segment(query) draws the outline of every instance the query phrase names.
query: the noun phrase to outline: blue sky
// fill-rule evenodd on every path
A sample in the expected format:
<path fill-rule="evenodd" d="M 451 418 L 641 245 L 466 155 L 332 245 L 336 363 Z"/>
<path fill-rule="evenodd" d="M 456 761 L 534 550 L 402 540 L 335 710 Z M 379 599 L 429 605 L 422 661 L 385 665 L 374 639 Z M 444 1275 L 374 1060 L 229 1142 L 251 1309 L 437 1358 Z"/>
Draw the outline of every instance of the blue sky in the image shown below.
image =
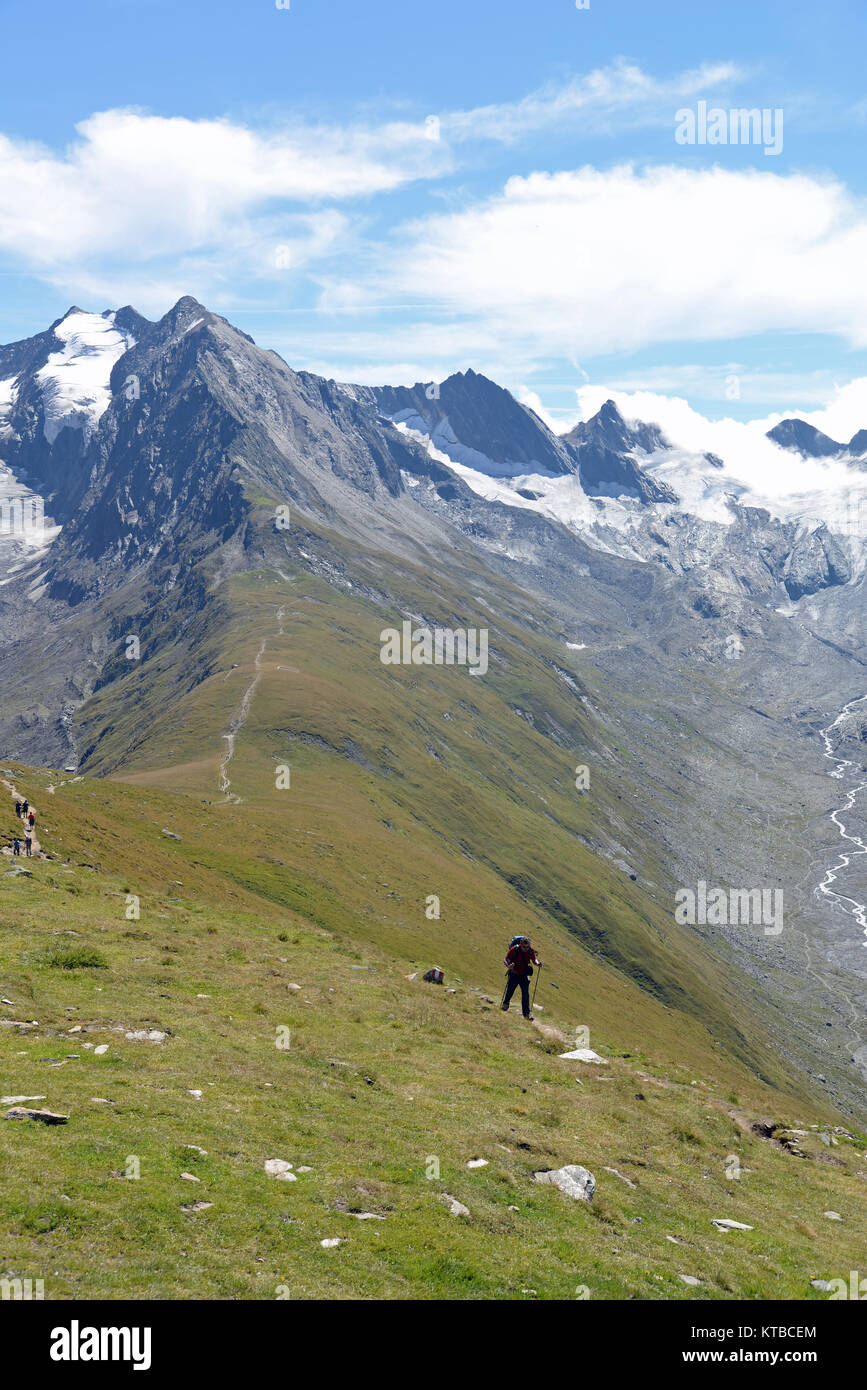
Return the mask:
<path fill-rule="evenodd" d="M 863 3 L 683 3 L 679 0 L 594 0 L 580 11 L 572 0 L 430 0 L 294 0 L 282 10 L 272 0 L 0 2 L 5 62 L 0 104 L 0 342 L 30 335 L 75 303 L 94 310 L 129 302 L 153 318 L 190 292 L 297 366 L 364 382 L 429 380 L 469 366 L 493 376 L 564 427 L 607 392 L 682 398 L 709 417 L 764 418 L 781 411 L 820 412 L 839 430 L 866 411 L 867 213 L 865 179 L 867 8 Z M 678 144 L 676 113 L 707 108 L 782 111 L 780 153 L 756 144 Z"/>

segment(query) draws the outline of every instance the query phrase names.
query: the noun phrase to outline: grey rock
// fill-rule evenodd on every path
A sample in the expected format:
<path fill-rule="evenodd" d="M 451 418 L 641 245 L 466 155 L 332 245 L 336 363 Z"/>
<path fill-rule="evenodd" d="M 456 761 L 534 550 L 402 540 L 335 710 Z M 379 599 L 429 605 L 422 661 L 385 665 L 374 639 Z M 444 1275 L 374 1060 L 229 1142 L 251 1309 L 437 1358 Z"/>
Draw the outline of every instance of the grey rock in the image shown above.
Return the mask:
<path fill-rule="evenodd" d="M 275 1178 L 287 1181 L 297 1181 L 296 1175 L 291 1170 L 293 1165 L 283 1159 L 275 1158 L 266 1160 L 264 1164 L 264 1170 L 267 1175 Z"/>
<path fill-rule="evenodd" d="M 4 1118 L 8 1120 L 33 1120 L 49 1125 L 56 1125 L 68 1123 L 70 1116 L 41 1109 L 33 1109 L 22 1107 L 14 1107 L 6 1112 Z"/>
<path fill-rule="evenodd" d="M 536 1182 L 554 1185 L 561 1191 L 574 1199 L 588 1202 L 592 1201 L 596 1188 L 596 1179 L 587 1169 L 579 1165 L 567 1165 L 557 1170 L 538 1171 L 533 1174 Z"/>

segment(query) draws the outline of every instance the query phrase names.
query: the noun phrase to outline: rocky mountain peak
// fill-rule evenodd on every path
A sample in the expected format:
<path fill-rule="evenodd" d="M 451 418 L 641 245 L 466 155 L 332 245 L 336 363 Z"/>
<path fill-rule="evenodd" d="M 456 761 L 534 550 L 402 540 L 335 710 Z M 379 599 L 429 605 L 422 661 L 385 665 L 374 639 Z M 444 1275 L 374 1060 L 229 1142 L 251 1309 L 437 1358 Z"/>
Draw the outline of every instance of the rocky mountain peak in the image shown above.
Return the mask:
<path fill-rule="evenodd" d="M 676 501 L 674 493 L 664 484 L 646 474 L 632 457 L 636 453 L 652 454 L 655 450 L 667 447 L 667 441 L 659 428 L 651 424 L 626 422 L 615 402 L 609 398 L 590 420 L 579 423 L 563 437 L 578 462 L 582 485 L 589 494 L 599 496 L 632 496 L 647 502 Z"/>
<path fill-rule="evenodd" d="M 667 448 L 667 441 L 658 426 L 642 422 L 627 422 L 613 400 L 608 399 L 590 420 L 578 424 L 564 437 L 571 443 L 578 445 L 590 442 L 615 451 L 631 451 L 636 450 L 649 454 L 660 448 Z"/>
<path fill-rule="evenodd" d="M 799 453 L 805 457 L 832 457 L 846 452 L 846 446 L 835 441 L 808 423 L 798 418 L 787 418 L 767 432 L 767 437 L 782 447 Z"/>

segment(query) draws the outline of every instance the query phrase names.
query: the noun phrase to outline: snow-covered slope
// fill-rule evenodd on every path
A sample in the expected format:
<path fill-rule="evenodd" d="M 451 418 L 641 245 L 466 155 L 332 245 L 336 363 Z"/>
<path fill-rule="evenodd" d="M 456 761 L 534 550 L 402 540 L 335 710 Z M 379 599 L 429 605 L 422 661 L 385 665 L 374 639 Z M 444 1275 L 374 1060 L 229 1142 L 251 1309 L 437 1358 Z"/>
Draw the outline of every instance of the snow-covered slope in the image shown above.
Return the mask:
<path fill-rule="evenodd" d="M 406 420 L 394 419 L 397 428 L 425 448 L 431 458 L 446 465 L 478 495 L 486 500 L 528 510 L 562 523 L 589 540 L 599 550 L 642 559 L 641 553 L 630 544 L 625 534 L 640 517 L 643 509 L 639 502 L 625 497 L 621 499 L 589 497 L 584 491 L 577 473 L 555 476 L 545 473 L 522 473 L 506 475 L 501 471 L 494 473 L 485 466 L 472 465 L 466 458 L 472 452 L 458 448 L 439 435 L 439 445 L 418 426 L 424 423 L 413 416 Z"/>
<path fill-rule="evenodd" d="M 512 477 L 519 471 L 526 471 L 526 461 L 493 459 L 481 451 L 461 443 L 448 417 L 444 416 L 435 423 L 430 433 L 427 433 L 428 423 L 413 409 L 409 408 L 390 417 L 398 427 L 404 426 L 420 439 L 429 439 L 433 449 L 432 457 L 440 456 L 443 461 L 460 464 L 477 473 L 492 478 Z M 532 460 L 537 466 L 541 469 L 540 460 Z"/>
<path fill-rule="evenodd" d="M 749 458 L 730 455 L 718 461 L 718 467 L 709 466 L 703 458 L 683 449 L 659 450 L 649 461 L 647 469 L 666 482 L 679 497 L 681 508 L 702 519 L 725 522 L 728 499 L 737 500 L 741 505 L 764 508 L 781 520 L 818 524 L 823 522 L 840 534 L 851 535 L 860 506 L 867 495 L 867 474 L 849 456 L 819 458 L 796 455 L 768 441 L 765 450 L 751 451 Z"/>
<path fill-rule="evenodd" d="M 434 421 L 410 406 L 391 415 L 392 421 L 485 501 L 532 512 L 565 525 L 594 549 L 636 560 L 650 560 L 680 573 L 704 574 L 710 584 L 722 565 L 734 586 L 758 591 L 769 574 L 778 588 L 766 595 L 767 602 L 787 605 L 822 588 L 857 580 L 867 568 L 867 468 L 844 446 L 836 455 L 794 451 L 760 430 L 730 422 L 710 426 L 704 436 L 692 427 L 682 437 L 647 418 L 625 418 L 610 399 L 587 422 L 560 439 L 577 458 L 578 469 L 553 473 L 546 468 L 492 461 L 455 438 L 447 416 Z"/>
<path fill-rule="evenodd" d="M 15 402 L 17 391 L 16 378 L 13 377 L 0 381 L 0 441 L 10 428 L 8 421 Z"/>
<path fill-rule="evenodd" d="M 91 314 L 73 308 L 54 329 L 54 335 L 62 345 L 59 350 L 50 354 L 47 362 L 36 375 L 42 389 L 44 409 L 44 429 L 46 438 L 51 445 L 64 426 L 81 429 L 87 442 L 110 401 L 109 382 L 114 363 L 135 344 L 131 334 L 115 326 L 115 313 Z"/>

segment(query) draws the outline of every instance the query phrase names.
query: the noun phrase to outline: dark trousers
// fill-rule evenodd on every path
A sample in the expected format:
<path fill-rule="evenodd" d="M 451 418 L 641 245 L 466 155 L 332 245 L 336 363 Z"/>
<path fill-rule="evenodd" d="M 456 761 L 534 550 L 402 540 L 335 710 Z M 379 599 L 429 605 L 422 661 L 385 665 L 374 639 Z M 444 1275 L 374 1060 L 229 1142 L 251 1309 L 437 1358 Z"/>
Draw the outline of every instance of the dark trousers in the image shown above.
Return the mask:
<path fill-rule="evenodd" d="M 510 972 L 508 976 L 503 1007 L 508 1009 L 512 996 L 516 989 L 520 985 L 522 996 L 522 1013 L 526 1018 L 530 1012 L 529 985 L 529 978 L 526 974 L 520 975 Z"/>

